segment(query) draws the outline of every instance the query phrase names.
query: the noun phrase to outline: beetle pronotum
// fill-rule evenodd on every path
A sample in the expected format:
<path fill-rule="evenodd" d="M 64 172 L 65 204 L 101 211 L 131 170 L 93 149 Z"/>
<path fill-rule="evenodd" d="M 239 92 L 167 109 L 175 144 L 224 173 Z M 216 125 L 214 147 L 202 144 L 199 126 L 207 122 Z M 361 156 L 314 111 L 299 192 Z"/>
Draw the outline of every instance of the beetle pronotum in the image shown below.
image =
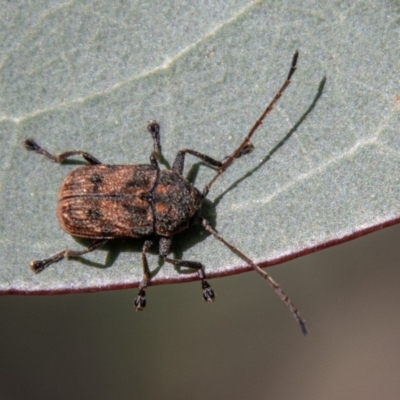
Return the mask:
<path fill-rule="evenodd" d="M 66 249 L 46 259 L 33 261 L 29 264 L 36 274 L 48 266 L 65 258 L 81 256 L 97 249 L 111 239 L 127 237 L 134 238 L 145 238 L 142 250 L 142 261 L 143 277 L 134 303 L 136 310 L 142 310 L 146 304 L 146 290 L 151 278 L 146 254 L 157 237 L 159 241 L 159 254 L 164 261 L 178 267 L 183 267 L 196 270 L 201 281 L 203 297 L 208 303 L 214 301 L 215 295 L 206 278 L 205 268 L 200 262 L 174 259 L 168 256 L 173 236 L 186 229 L 196 220 L 200 220 L 204 229 L 211 234 L 247 263 L 269 283 L 281 299 L 289 308 L 300 325 L 303 333 L 307 333 L 305 322 L 295 306 L 278 284 L 262 269 L 238 249 L 217 233 L 205 218 L 200 215 L 200 210 L 203 199 L 207 196 L 212 185 L 232 164 L 238 158 L 250 152 L 253 148 L 250 139 L 279 99 L 289 84 L 296 67 L 299 52 L 295 52 L 289 73 L 284 83 L 237 149 L 228 157 L 220 161 L 191 149 L 179 150 L 171 170 L 160 170 L 157 159 L 161 154 L 159 124 L 155 121 L 149 121 L 148 128 L 153 140 L 153 151 L 150 157 L 150 164 L 134 165 L 105 165 L 88 153 L 81 151 L 70 151 L 54 155 L 42 148 L 32 139 L 25 139 L 24 144 L 26 149 L 42 155 L 55 162 L 61 163 L 70 156 L 81 155 L 90 165 L 75 169 L 66 177 L 60 189 L 58 198 L 57 217 L 62 228 L 72 236 L 95 239 L 87 249 L 78 251 Z M 217 169 L 217 173 L 201 192 L 182 176 L 186 154 L 191 154 Z"/>

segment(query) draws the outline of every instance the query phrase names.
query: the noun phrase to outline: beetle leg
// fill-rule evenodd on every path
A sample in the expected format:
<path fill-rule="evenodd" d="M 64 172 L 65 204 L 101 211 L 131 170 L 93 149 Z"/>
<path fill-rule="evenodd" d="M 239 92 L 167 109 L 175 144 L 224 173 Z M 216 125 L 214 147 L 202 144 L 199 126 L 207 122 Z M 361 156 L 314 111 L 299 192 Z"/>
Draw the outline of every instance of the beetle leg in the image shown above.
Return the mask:
<path fill-rule="evenodd" d="M 147 252 L 154 243 L 152 240 L 146 240 L 142 248 L 142 259 L 143 277 L 141 282 L 139 286 L 139 291 L 137 296 L 134 301 L 134 304 L 136 311 L 141 311 L 146 305 L 146 289 L 151 278 L 151 274 L 150 272 L 146 255 Z"/>
<path fill-rule="evenodd" d="M 192 155 L 200 159 L 213 167 L 218 168 L 222 167 L 222 162 L 221 162 L 210 157 L 206 155 L 190 149 L 183 149 L 178 152 L 173 164 L 172 169 L 174 171 L 181 175 L 182 175 L 184 167 L 185 156 L 187 153 Z"/>
<path fill-rule="evenodd" d="M 151 119 L 148 123 L 147 128 L 151 135 L 153 140 L 153 153 L 152 153 L 155 157 L 159 157 L 161 154 L 160 133 L 160 128 L 159 124 L 155 121 Z"/>
<path fill-rule="evenodd" d="M 150 156 L 150 162 L 152 166 L 155 170 L 159 171 L 159 165 L 155 154 L 154 153 L 153 151 L 152 154 Z"/>
<path fill-rule="evenodd" d="M 226 160 L 228 160 L 235 154 L 225 157 L 223 161 L 218 161 L 211 157 L 197 151 L 189 149 L 184 149 L 179 151 L 174 161 L 172 169 L 174 171 L 181 175 L 182 175 L 184 167 L 185 156 L 187 153 L 192 155 L 200 159 L 209 165 L 215 168 L 221 168 Z M 242 150 L 242 151 L 235 156 L 235 159 L 240 158 L 240 157 L 249 153 L 253 150 L 254 146 L 249 142 Z"/>
<path fill-rule="evenodd" d="M 33 151 L 41 155 L 42 155 L 51 160 L 58 163 L 62 163 L 66 159 L 72 156 L 77 155 L 81 155 L 88 163 L 93 165 L 102 163 L 93 156 L 86 152 L 77 150 L 78 151 L 69 151 L 62 153 L 53 155 L 44 149 L 35 142 L 34 139 L 29 138 L 24 140 L 23 144 L 28 151 Z"/>
<path fill-rule="evenodd" d="M 40 272 L 50 265 L 59 261 L 65 258 L 76 257 L 84 255 L 97 249 L 106 243 L 109 239 L 99 239 L 92 242 L 91 244 L 87 249 L 78 251 L 79 250 L 73 250 L 67 249 L 56 254 L 46 259 L 42 260 L 37 260 L 31 261 L 30 266 L 34 273 L 38 273 Z"/>
<path fill-rule="evenodd" d="M 211 287 L 206 280 L 206 276 L 205 272 L 204 267 L 201 263 L 193 261 L 181 260 L 169 258 L 168 255 L 172 239 L 170 238 L 160 237 L 159 252 L 164 261 L 174 265 L 178 267 L 182 267 L 189 268 L 197 270 L 198 275 L 201 280 L 203 295 L 204 300 L 208 302 L 213 302 L 215 298 L 215 294 Z"/>

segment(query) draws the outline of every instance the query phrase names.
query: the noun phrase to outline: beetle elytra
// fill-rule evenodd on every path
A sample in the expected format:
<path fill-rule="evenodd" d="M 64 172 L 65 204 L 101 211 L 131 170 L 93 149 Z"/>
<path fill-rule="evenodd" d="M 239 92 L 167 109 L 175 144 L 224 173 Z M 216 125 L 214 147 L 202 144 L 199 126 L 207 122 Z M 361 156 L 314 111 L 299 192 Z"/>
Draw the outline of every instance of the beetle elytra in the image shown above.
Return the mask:
<path fill-rule="evenodd" d="M 38 153 L 55 162 L 60 163 L 71 156 L 80 155 L 90 164 L 76 169 L 66 177 L 60 189 L 58 197 L 57 216 L 62 229 L 73 236 L 94 239 L 86 250 L 64 250 L 46 259 L 33 261 L 29 264 L 34 272 L 40 272 L 48 266 L 65 258 L 81 256 L 93 251 L 112 239 L 123 238 L 145 239 L 142 249 L 142 261 L 143 277 L 134 303 L 136 310 L 142 310 L 146 304 L 146 289 L 152 279 L 146 254 L 155 241 L 159 238 L 159 255 L 166 262 L 177 266 L 196 270 L 201 281 L 203 298 L 208 302 L 212 302 L 215 298 L 214 292 L 207 281 L 205 269 L 201 262 L 175 259 L 168 257 L 173 236 L 189 227 L 195 220 L 200 220 L 204 229 L 225 245 L 240 258 L 254 268 L 272 287 L 282 300 L 289 308 L 300 325 L 303 333 L 307 333 L 305 322 L 295 306 L 277 283 L 262 269 L 249 258 L 217 233 L 205 218 L 200 215 L 200 210 L 203 199 L 207 196 L 212 185 L 232 164 L 235 160 L 252 151 L 250 139 L 287 88 L 296 69 L 298 52 L 295 52 L 289 73 L 284 83 L 237 149 L 231 155 L 220 161 L 191 149 L 180 150 L 177 154 L 171 170 L 160 170 L 157 159 L 161 155 L 160 128 L 156 121 L 149 121 L 148 128 L 153 140 L 153 151 L 150 157 L 150 164 L 134 165 L 105 165 L 88 153 L 81 151 L 69 151 L 54 155 L 41 147 L 32 139 L 25 139 L 24 144 L 26 149 Z M 186 153 L 198 158 L 218 170 L 212 179 L 201 192 L 182 176 Z"/>

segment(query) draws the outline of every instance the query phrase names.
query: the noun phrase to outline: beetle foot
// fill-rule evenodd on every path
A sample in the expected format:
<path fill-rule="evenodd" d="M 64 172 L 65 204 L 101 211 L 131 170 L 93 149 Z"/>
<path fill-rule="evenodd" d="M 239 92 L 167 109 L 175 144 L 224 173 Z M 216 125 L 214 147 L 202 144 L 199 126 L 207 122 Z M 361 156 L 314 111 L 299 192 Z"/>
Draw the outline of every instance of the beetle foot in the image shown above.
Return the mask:
<path fill-rule="evenodd" d="M 160 127 L 158 123 L 154 120 L 149 120 L 148 123 L 147 128 L 151 135 L 153 139 L 154 146 L 154 150 L 152 154 L 153 155 L 157 158 L 160 158 L 161 156 L 160 134 Z"/>
<path fill-rule="evenodd" d="M 29 151 L 36 151 L 41 148 L 40 147 L 35 141 L 35 140 L 31 138 L 28 138 L 23 141 L 23 143 L 25 148 Z"/>
<path fill-rule="evenodd" d="M 42 271 L 50 264 L 48 260 L 35 260 L 30 262 L 30 267 L 33 272 L 38 273 Z"/>
<path fill-rule="evenodd" d="M 144 289 L 140 289 L 137 296 L 134 301 L 134 306 L 136 311 L 141 311 L 145 308 L 146 304 L 146 293 Z"/>
<path fill-rule="evenodd" d="M 214 301 L 216 296 L 215 293 L 211 287 L 206 280 L 203 280 L 202 283 L 203 297 L 206 302 L 211 303 Z"/>

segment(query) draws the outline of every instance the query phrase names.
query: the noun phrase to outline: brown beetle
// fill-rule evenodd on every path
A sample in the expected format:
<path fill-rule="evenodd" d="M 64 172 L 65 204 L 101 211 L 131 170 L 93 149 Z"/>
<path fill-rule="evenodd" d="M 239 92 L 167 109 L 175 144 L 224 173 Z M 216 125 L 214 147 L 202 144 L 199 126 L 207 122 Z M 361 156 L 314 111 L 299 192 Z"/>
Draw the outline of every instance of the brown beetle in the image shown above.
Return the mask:
<path fill-rule="evenodd" d="M 153 151 L 150 157 L 150 164 L 140 165 L 105 165 L 88 153 L 81 151 L 70 151 L 54 155 L 43 149 L 32 139 L 25 139 L 24 144 L 26 149 L 40 154 L 55 162 L 61 163 L 66 159 L 75 155 L 81 155 L 90 165 L 75 169 L 65 179 L 60 189 L 58 197 L 57 217 L 62 228 L 72 236 L 95 239 L 88 248 L 80 251 L 64 250 L 44 260 L 31 261 L 32 271 L 38 273 L 48 266 L 65 258 L 80 256 L 93 251 L 106 243 L 109 239 L 124 238 L 145 238 L 142 253 L 143 278 L 139 286 L 139 291 L 134 303 L 136 310 L 142 310 L 146 304 L 146 289 L 151 279 L 146 254 L 157 238 L 159 238 L 159 253 L 163 260 L 176 266 L 197 270 L 202 286 L 203 298 L 208 302 L 212 302 L 216 296 L 207 281 L 204 267 L 200 262 L 173 259 L 168 257 L 173 236 L 189 227 L 195 220 L 200 220 L 204 228 L 233 252 L 250 265 L 269 283 L 294 315 L 301 327 L 303 334 L 307 333 L 305 322 L 294 305 L 278 284 L 269 275 L 235 247 L 222 238 L 200 214 L 201 205 L 211 186 L 227 169 L 236 159 L 252 151 L 251 137 L 286 89 L 295 70 L 298 57 L 298 51 L 293 56 L 291 68 L 285 82 L 237 149 L 222 161 L 218 161 L 206 155 L 190 149 L 185 149 L 178 152 L 171 170 L 160 170 L 157 159 L 161 154 L 161 149 L 158 122 L 149 121 L 148 128 L 153 140 Z M 190 154 L 200 159 L 218 170 L 214 177 L 201 192 L 182 176 L 186 154 Z"/>

